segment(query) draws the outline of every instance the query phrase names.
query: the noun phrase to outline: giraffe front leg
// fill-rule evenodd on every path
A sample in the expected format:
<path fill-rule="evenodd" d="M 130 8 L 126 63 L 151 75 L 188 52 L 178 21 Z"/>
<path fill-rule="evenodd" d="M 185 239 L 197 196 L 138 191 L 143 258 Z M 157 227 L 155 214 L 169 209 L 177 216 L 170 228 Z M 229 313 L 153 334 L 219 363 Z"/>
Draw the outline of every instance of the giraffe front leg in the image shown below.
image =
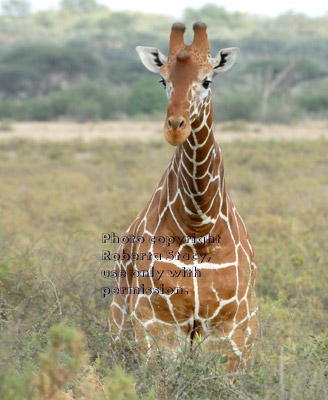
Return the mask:
<path fill-rule="evenodd" d="M 250 359 L 253 348 L 254 341 L 258 328 L 257 314 L 254 312 L 247 321 L 236 328 L 229 334 L 229 339 L 233 353 L 229 360 L 229 369 L 232 371 L 236 371 L 240 368 L 248 368 L 250 363 Z"/>
<path fill-rule="evenodd" d="M 160 321 L 141 321 L 133 320 L 134 329 L 136 338 L 137 348 L 142 355 L 145 355 L 148 362 L 154 363 L 158 354 L 162 351 L 167 351 L 175 359 L 180 351 L 185 348 L 190 348 L 190 335 L 182 329 L 174 324 L 167 324 Z"/>
<path fill-rule="evenodd" d="M 208 351 L 220 351 L 220 360 L 223 361 L 225 369 L 230 372 L 235 372 L 242 368 L 249 367 L 250 359 L 253 347 L 254 340 L 258 329 L 257 313 L 255 312 L 238 324 L 233 321 L 227 321 L 208 326 L 205 331 L 207 332 L 204 336 L 204 343 Z"/>
<path fill-rule="evenodd" d="M 171 355 L 176 356 L 179 351 L 185 347 L 190 348 L 190 336 L 192 324 L 191 319 L 175 310 L 174 306 L 170 308 L 168 300 L 160 296 L 154 295 L 153 297 L 145 296 L 139 298 L 135 297 L 134 302 L 132 317 L 137 346 L 141 353 L 147 356 L 148 361 L 153 362 L 154 358 L 159 351 L 163 350 L 167 350 Z"/>
<path fill-rule="evenodd" d="M 112 341 L 115 343 L 119 340 L 120 336 L 124 330 L 127 315 L 125 302 L 121 295 L 114 295 L 110 308 L 109 313 L 109 329 L 111 333 L 112 337 Z"/>
<path fill-rule="evenodd" d="M 129 363 L 133 357 L 133 353 L 135 345 L 135 337 L 133 331 L 133 326 L 131 322 L 131 318 L 127 310 L 126 304 L 127 300 L 125 296 L 119 295 L 114 295 L 113 300 L 110 307 L 109 317 L 109 321 L 110 341 L 109 345 L 113 355 L 115 354 L 119 360 L 124 360 Z"/>
<path fill-rule="evenodd" d="M 188 332 L 173 324 L 164 323 L 157 320 L 144 320 L 144 321 L 133 319 L 133 324 L 136 336 L 137 349 L 141 359 L 151 370 L 159 371 L 153 375 L 157 375 L 156 394 L 156 399 L 161 400 L 168 400 L 176 397 L 176 393 L 172 393 L 172 388 L 167 383 L 167 374 L 161 374 L 164 366 L 164 370 L 170 365 L 180 359 L 181 351 L 184 347 L 190 348 L 190 339 L 188 342 Z"/>

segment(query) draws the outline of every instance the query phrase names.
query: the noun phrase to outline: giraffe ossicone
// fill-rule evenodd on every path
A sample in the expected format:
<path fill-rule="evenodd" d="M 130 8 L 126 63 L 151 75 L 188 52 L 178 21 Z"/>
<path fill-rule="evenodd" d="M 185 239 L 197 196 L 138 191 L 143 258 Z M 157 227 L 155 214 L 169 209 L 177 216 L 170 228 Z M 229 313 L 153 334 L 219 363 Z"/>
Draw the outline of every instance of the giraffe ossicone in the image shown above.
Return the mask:
<path fill-rule="evenodd" d="M 170 144 L 177 146 L 172 159 L 144 210 L 139 213 L 124 235 L 145 238 L 141 242 L 131 241 L 119 245 L 118 254 L 160 254 L 164 257 L 122 257 L 115 262 L 116 287 L 110 309 L 110 327 L 113 333 L 113 343 L 118 346 L 121 338 L 133 332 L 133 337 L 138 346 L 150 353 L 158 345 L 173 349 L 186 344 L 192 348 L 196 338 L 203 337 L 204 344 L 210 348 L 217 348 L 220 343 L 223 352 L 228 355 L 228 364 L 231 371 L 248 363 L 258 325 L 255 291 L 256 271 L 255 255 L 249 234 L 226 188 L 222 153 L 220 148 L 214 140 L 210 83 L 217 74 L 227 71 L 238 57 L 239 48 L 222 49 L 216 56 L 211 58 L 205 23 L 194 23 L 194 39 L 191 45 L 185 45 L 183 38 L 185 27 L 182 23 L 172 25 L 168 57 L 155 48 L 138 46 L 136 50 L 146 68 L 160 75 L 169 100 L 163 133 Z M 200 240 L 171 241 L 169 250 L 180 257 L 166 257 L 167 244 L 151 239 L 155 237 L 171 238 L 180 237 L 194 237 Z M 184 293 L 172 292 L 169 288 L 183 288 Z M 184 271 L 194 269 L 201 273 L 180 274 Z M 206 237 L 219 237 L 220 240 L 205 240 Z M 206 255 L 202 262 L 195 255 Z M 156 274 L 162 278 L 155 279 Z"/>

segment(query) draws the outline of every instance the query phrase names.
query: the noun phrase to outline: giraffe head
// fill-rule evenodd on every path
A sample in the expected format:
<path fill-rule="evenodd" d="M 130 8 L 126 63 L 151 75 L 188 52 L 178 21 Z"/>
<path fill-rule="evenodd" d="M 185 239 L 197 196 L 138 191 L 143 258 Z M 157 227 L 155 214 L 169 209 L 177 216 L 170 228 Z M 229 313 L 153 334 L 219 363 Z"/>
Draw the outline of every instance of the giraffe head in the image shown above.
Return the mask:
<path fill-rule="evenodd" d="M 164 128 L 165 137 L 171 145 L 178 145 L 184 142 L 191 132 L 191 124 L 201 116 L 210 102 L 210 84 L 216 75 L 227 70 L 234 64 L 239 52 L 239 48 L 228 48 L 220 50 L 216 57 L 210 57 L 210 45 L 207 36 L 205 23 L 198 22 L 193 25 L 194 37 L 192 45 L 185 45 L 183 37 L 185 30 L 185 25 L 181 23 L 176 23 L 172 25 L 168 57 L 162 54 L 157 48 L 137 46 L 136 50 L 141 60 L 148 70 L 161 75 L 161 81 L 166 89 L 169 102 Z"/>

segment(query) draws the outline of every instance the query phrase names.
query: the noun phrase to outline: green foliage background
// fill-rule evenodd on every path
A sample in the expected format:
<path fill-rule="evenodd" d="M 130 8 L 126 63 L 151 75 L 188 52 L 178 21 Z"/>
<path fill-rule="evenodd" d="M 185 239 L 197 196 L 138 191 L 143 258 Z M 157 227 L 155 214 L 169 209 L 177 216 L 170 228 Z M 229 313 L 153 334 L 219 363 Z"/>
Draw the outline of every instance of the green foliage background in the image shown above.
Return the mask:
<path fill-rule="evenodd" d="M 164 91 L 159 90 L 158 77 L 153 75 L 142 66 L 135 52 L 136 44 L 157 47 L 167 53 L 170 28 L 173 20 L 166 16 L 144 14 L 136 12 L 114 12 L 92 0 L 63 0 L 59 9 L 30 13 L 27 0 L 3 0 L 0 19 L 0 119 L 27 120 L 55 120 L 62 119 L 82 121 L 88 120 L 123 119 L 135 116 L 158 117 L 158 111 L 165 112 L 166 96 Z M 264 122 L 288 122 L 305 117 L 326 117 L 328 110 L 325 94 L 328 89 L 328 16 L 312 18 L 301 14 L 286 13 L 275 18 L 253 16 L 239 12 L 229 12 L 210 3 L 199 9 L 186 8 L 182 21 L 187 24 L 186 41 L 192 40 L 192 24 L 199 20 L 206 22 L 214 56 L 223 47 L 238 46 L 241 50 L 237 64 L 222 77 L 216 78 L 213 89 L 216 120 L 242 119 L 251 121 L 260 119 Z M 279 79 L 290 65 L 292 69 Z M 269 99 L 265 98 L 265 90 L 269 90 Z M 137 97 L 145 101 L 138 102 Z"/>

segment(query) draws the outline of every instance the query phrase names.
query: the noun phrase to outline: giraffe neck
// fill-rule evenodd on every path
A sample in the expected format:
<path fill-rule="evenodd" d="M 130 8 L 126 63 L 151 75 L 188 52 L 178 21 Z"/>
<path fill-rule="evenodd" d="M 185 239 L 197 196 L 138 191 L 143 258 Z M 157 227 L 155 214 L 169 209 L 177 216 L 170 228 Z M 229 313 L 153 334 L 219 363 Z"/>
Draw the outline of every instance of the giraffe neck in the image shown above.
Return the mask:
<path fill-rule="evenodd" d="M 177 190 L 180 194 L 181 200 L 174 203 L 173 213 L 175 212 L 179 217 L 180 222 L 186 234 L 191 234 L 195 233 L 198 237 L 206 235 L 213 231 L 219 218 L 220 211 L 226 199 L 226 193 L 224 179 L 224 170 L 221 150 L 214 140 L 212 117 L 212 106 L 210 101 L 202 113 L 192 124 L 192 132 L 185 142 L 178 147 L 172 161 L 174 169 L 176 173 Z"/>

